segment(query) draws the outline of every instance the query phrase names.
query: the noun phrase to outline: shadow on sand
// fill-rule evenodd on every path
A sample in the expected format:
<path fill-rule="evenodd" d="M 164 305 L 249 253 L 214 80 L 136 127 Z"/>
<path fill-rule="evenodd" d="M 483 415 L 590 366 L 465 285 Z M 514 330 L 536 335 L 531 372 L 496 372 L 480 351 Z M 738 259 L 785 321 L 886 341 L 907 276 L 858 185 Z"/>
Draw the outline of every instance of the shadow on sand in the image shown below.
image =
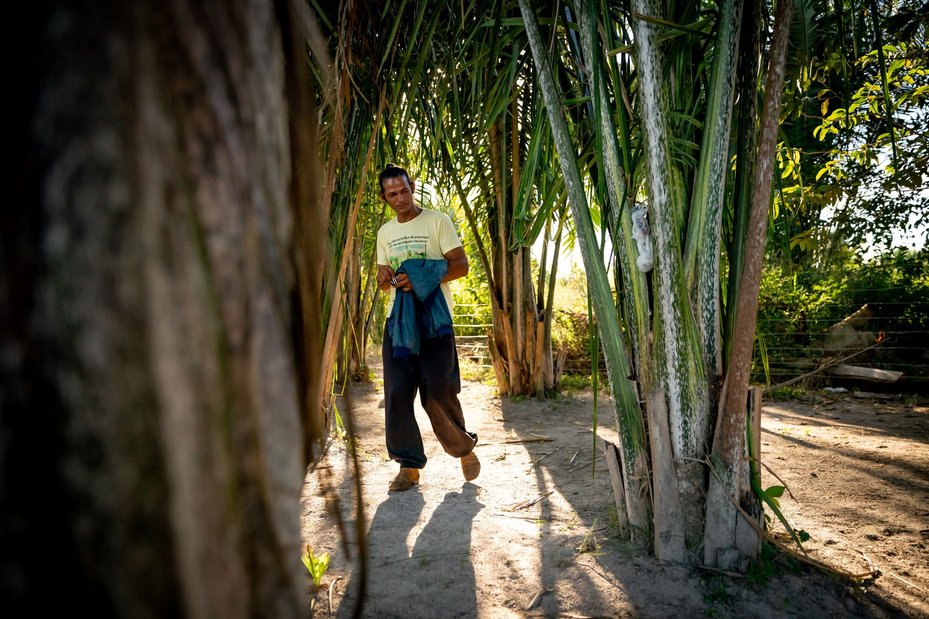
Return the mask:
<path fill-rule="evenodd" d="M 460 492 L 448 492 L 418 534 L 411 551 L 408 540 L 420 519 L 425 503 L 418 487 L 406 492 L 390 494 L 378 507 L 368 531 L 369 579 L 381 583 L 396 583 L 386 588 L 392 595 L 378 597 L 368 594 L 363 611 L 364 616 L 439 616 L 475 616 L 477 612 L 476 582 L 471 557 L 471 531 L 473 520 L 484 506 L 477 499 L 477 487 L 465 482 Z M 357 605 L 359 585 L 356 568 L 337 616 L 350 617 Z"/>

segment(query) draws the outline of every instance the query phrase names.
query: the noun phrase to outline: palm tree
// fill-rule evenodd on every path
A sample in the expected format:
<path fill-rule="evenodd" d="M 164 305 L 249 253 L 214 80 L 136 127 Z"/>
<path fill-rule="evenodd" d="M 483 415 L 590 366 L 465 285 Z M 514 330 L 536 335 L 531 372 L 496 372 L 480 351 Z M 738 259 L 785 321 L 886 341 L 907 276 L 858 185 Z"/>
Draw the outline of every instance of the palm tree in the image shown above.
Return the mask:
<path fill-rule="evenodd" d="M 489 287 L 494 327 L 488 337 L 499 393 L 506 395 L 543 395 L 554 388 L 551 339 L 551 304 L 545 294 L 546 286 L 551 292 L 551 281 L 542 276 L 533 282 L 529 249 L 550 218 L 560 183 L 539 181 L 539 160 L 545 161 L 544 115 L 531 79 L 531 64 L 517 53 L 526 43 L 511 3 L 490 3 L 490 7 L 474 3 L 463 13 L 452 10 L 443 18 L 454 23 L 452 34 L 432 48 L 442 62 L 421 79 L 425 82 L 418 123 L 425 154 L 439 179 L 450 188 L 464 210 Z"/>
<path fill-rule="evenodd" d="M 545 373 L 551 358 L 544 276 L 531 281 L 525 247 L 545 229 L 547 238 L 566 200 L 583 256 L 617 412 L 624 494 L 619 500 L 621 516 L 632 538 L 649 542 L 661 558 L 730 567 L 757 552 L 760 509 L 751 489 L 758 482 L 757 467 L 746 465 L 745 407 L 757 288 L 770 198 L 771 168 L 793 1 L 776 2 L 772 17 L 760 3 L 620 2 L 569 1 L 550 14 L 525 1 L 496 0 L 465 5 L 449 3 L 404 3 L 387 28 L 376 28 L 381 12 L 344 27 L 364 9 L 349 1 L 330 20 L 341 50 L 351 40 L 352 58 L 360 73 L 340 82 L 360 110 L 351 160 L 369 162 L 387 154 L 415 152 L 419 166 L 433 170 L 463 207 L 492 293 L 498 381 L 502 393 L 538 393 L 550 385 Z M 357 192 L 364 173 L 346 172 L 349 188 Z M 654 246 L 654 259 L 644 259 L 648 242 Z M 599 214 L 600 239 L 593 223 Z"/>
<path fill-rule="evenodd" d="M 624 311 L 617 314 L 594 238 L 582 238 L 582 248 L 615 396 L 629 523 L 637 528 L 653 526 L 655 555 L 673 561 L 686 561 L 690 552 L 709 565 L 731 567 L 757 550 L 757 537 L 739 548 L 735 501 L 751 501 L 751 490 L 742 482 L 746 392 L 754 314 L 750 303 L 734 307 L 739 336 L 749 335 L 749 348 L 735 336 L 728 359 L 723 359 L 720 271 L 720 244 L 730 143 L 744 138 L 730 133 L 735 71 L 742 14 L 741 3 L 721 2 L 718 10 L 689 24 L 687 8 L 633 1 L 627 11 L 615 12 L 591 2 L 574 5 L 577 21 L 565 25 L 581 31 L 580 80 L 593 101 L 595 123 L 574 122 L 573 139 L 560 102 L 563 97 L 551 73 L 561 55 L 548 53 L 542 45 L 534 11 L 527 0 L 520 1 L 580 237 L 593 237 L 575 144 L 586 130 L 599 136 L 596 183 L 607 188 L 601 208 L 610 209 L 614 247 L 618 247 Z M 765 116 L 745 128 L 751 134 L 776 127 L 791 3 L 778 3 L 774 41 L 770 49 Z M 640 188 L 647 194 L 648 215 L 655 251 L 652 306 L 632 264 L 633 234 L 629 204 Z M 755 293 L 765 230 L 753 227 L 745 240 L 755 244 L 742 262 L 739 299 Z M 769 201 L 764 182 L 770 183 L 771 145 L 765 142 L 757 150 L 752 216 L 767 212 Z M 695 46 L 705 46 L 714 59 L 707 75 L 695 75 L 692 63 Z M 612 39 L 617 33 L 632 50 L 632 62 L 619 64 L 603 50 L 615 50 Z M 634 488 L 647 458 L 651 471 L 650 494 Z M 640 170 L 628 167 L 636 140 L 641 153 Z M 642 401 L 648 426 L 648 447 L 644 441 Z M 624 97 L 634 95 L 631 116 Z M 634 117 L 636 134 L 630 130 L 629 116 Z M 625 129 L 616 142 L 616 125 Z M 642 520 L 652 510 L 652 523 Z"/>

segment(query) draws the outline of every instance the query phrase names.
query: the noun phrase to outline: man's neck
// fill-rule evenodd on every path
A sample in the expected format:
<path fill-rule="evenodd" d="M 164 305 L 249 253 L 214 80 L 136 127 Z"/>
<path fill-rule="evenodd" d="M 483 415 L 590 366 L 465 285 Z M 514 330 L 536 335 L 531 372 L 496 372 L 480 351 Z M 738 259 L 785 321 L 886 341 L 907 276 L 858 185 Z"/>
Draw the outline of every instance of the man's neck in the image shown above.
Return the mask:
<path fill-rule="evenodd" d="M 406 223 L 414 219 L 421 213 L 423 209 L 417 205 L 414 205 L 412 212 L 408 217 L 402 218 L 399 214 L 397 217 L 397 221 L 400 223 Z"/>

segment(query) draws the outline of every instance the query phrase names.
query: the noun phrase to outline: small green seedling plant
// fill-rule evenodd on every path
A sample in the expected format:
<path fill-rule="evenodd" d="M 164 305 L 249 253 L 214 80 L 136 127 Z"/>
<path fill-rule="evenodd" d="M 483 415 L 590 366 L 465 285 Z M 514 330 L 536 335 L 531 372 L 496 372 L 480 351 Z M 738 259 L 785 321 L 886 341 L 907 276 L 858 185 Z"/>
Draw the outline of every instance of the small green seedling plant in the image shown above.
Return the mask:
<path fill-rule="evenodd" d="M 330 560 L 330 555 L 327 551 L 319 555 L 315 555 L 311 546 L 307 545 L 301 559 L 312 577 L 315 588 L 319 588 L 323 576 L 328 568 Z"/>
<path fill-rule="evenodd" d="M 799 573 L 800 569 L 799 563 L 788 555 L 779 553 L 775 545 L 766 542 L 762 544 L 759 556 L 756 560 L 752 561 L 745 575 L 747 582 L 759 586 L 764 585 L 777 575 L 784 573 Z"/>
<path fill-rule="evenodd" d="M 780 504 L 778 500 L 783 494 L 785 490 L 784 486 L 775 485 L 763 490 L 762 490 L 758 484 L 755 488 L 756 495 L 771 508 L 798 547 L 805 553 L 803 542 L 810 540 L 810 535 L 805 531 L 801 529 L 795 530 L 786 519 L 780 509 Z M 770 521 L 770 517 L 766 515 L 766 521 Z"/>
<path fill-rule="evenodd" d="M 717 604 L 725 605 L 732 597 L 725 585 L 725 582 L 720 578 L 714 578 L 709 581 L 708 591 L 704 595 L 704 601 L 708 606 L 704 613 L 706 617 L 718 617 L 721 611 Z"/>

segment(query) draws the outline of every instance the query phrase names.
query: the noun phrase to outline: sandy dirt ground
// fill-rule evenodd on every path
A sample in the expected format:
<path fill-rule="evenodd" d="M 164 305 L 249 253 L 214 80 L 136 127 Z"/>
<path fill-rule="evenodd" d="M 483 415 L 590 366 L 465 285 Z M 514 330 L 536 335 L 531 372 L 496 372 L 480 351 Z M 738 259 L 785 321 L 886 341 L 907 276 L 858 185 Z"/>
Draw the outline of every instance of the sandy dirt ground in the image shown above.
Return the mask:
<path fill-rule="evenodd" d="M 592 433 L 593 396 L 590 390 L 550 400 L 501 400 L 490 385 L 465 381 L 461 397 L 470 430 L 478 432 L 482 474 L 472 483 L 464 482 L 458 461 L 444 453 L 432 434 L 426 413 L 416 406 L 429 460 L 419 485 L 404 493 L 388 493 L 387 486 L 398 468 L 385 455 L 381 382 L 355 384 L 341 407 L 353 410 L 362 499 L 368 571 L 365 580 L 359 567 L 359 536 L 353 532 L 356 505 L 349 441 L 333 438 L 323 459 L 307 476 L 303 500 L 303 537 L 316 553 L 329 552 L 332 561 L 318 589 L 310 592 L 315 616 L 352 617 L 364 581 L 364 617 L 790 617 L 929 616 L 929 407 L 896 399 L 887 401 L 843 395 L 811 395 L 800 401 L 764 403 L 762 459 L 790 488 L 780 501 L 789 522 L 812 536 L 806 545 L 811 556 L 854 574 L 879 569 L 883 575 L 856 588 L 825 572 L 776 557 L 760 562 L 745 576 L 722 575 L 687 566 L 665 565 L 621 541 L 617 534 L 608 471 Z M 601 397 L 600 423 L 613 423 L 610 402 Z M 764 486 L 782 483 L 765 471 Z M 340 534 L 338 514 L 348 529 Z"/>
<path fill-rule="evenodd" d="M 812 556 L 856 574 L 874 568 L 883 572 L 868 592 L 908 616 L 929 617 L 929 406 L 900 398 L 879 399 L 863 392 L 839 395 L 810 394 L 801 401 L 767 403 L 764 409 L 762 440 L 763 460 L 792 490 L 793 500 L 785 495 L 782 502 L 793 526 L 810 532 L 811 538 L 805 545 Z M 764 472 L 764 486 L 781 483 L 769 473 Z"/>

